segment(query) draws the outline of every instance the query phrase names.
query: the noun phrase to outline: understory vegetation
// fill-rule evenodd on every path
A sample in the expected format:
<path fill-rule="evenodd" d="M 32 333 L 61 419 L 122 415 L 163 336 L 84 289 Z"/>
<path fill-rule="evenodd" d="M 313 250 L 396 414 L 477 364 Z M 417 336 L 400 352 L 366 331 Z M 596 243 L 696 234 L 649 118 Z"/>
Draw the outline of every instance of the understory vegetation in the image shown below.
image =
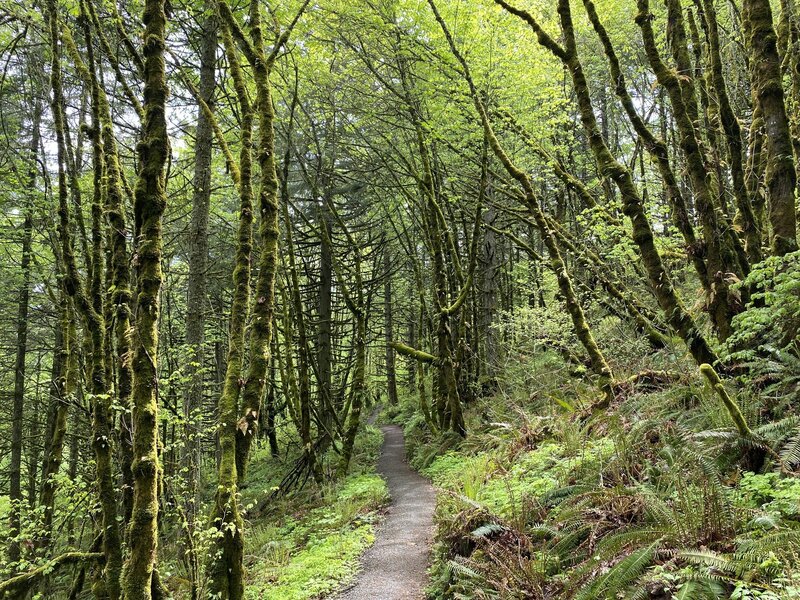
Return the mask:
<path fill-rule="evenodd" d="M 633 344 L 617 345 L 613 369 L 625 378 L 613 403 L 604 412 L 591 411 L 597 392 L 590 382 L 575 377 L 574 368 L 548 346 L 574 344 L 544 311 L 519 310 L 507 315 L 502 327 L 508 356 L 495 390 L 471 404 L 464 415 L 471 435 L 466 440 L 451 434 L 432 436 L 419 414 L 415 395 L 402 395 L 400 406 L 386 410 L 384 418 L 404 425 L 410 462 L 440 488 L 436 513 L 437 526 L 429 598 L 521 599 L 530 598 L 782 599 L 800 598 L 800 481 L 794 474 L 800 459 L 796 402 L 800 385 L 793 358 L 775 349 L 768 359 L 732 351 L 731 360 L 751 358 L 752 374 L 727 387 L 733 406 L 728 405 L 691 362 L 671 351 L 647 352 Z M 766 342 L 778 333 L 763 316 L 767 310 L 797 311 L 797 276 L 792 276 L 790 297 L 772 291 L 738 318 L 731 346 L 754 334 Z M 608 318 L 598 330 L 601 343 L 619 344 L 619 324 Z M 739 431 L 738 418 L 746 421 L 749 433 Z"/>
<path fill-rule="evenodd" d="M 796 0 L 0 0 L 0 600 L 247 600 L 322 599 L 377 578 L 355 579 L 360 557 L 375 540 L 390 485 L 375 473 L 381 438 L 372 416 L 404 426 L 411 464 L 440 487 L 429 595 L 437 599 L 650 600 L 800 598 L 800 13 Z M 407 559 L 373 571 L 410 595 L 421 581 L 427 512 L 412 528 Z M 399 509 L 429 504 L 430 488 Z M 396 478 L 420 480 L 397 464 Z M 391 429 L 391 458 L 399 431 Z"/>
<path fill-rule="evenodd" d="M 381 432 L 368 426 L 356 441 L 353 470 L 346 478 L 321 491 L 313 490 L 298 493 L 284 499 L 253 519 L 250 525 L 250 538 L 244 564 L 248 575 L 246 598 L 273 600 L 310 600 L 325 597 L 353 580 L 358 569 L 358 558 L 374 541 L 375 529 L 381 520 L 380 510 L 389 501 L 386 483 L 374 470 L 382 440 Z M 243 505 L 258 507 L 260 501 L 272 493 L 279 482 L 282 470 L 274 465 L 270 467 L 271 473 L 253 474 L 254 485 L 243 491 Z"/>

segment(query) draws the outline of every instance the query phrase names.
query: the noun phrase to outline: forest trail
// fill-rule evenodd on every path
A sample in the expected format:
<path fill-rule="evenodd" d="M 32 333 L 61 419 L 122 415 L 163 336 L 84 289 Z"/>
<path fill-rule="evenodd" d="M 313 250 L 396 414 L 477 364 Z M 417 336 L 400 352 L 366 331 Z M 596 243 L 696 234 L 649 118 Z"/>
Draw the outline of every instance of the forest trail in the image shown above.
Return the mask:
<path fill-rule="evenodd" d="M 405 459 L 404 437 L 400 427 L 393 425 L 381 428 L 384 434 L 384 443 L 377 470 L 386 478 L 392 502 L 389 507 L 386 519 L 376 534 L 376 543 L 362 556 L 360 573 L 354 586 L 336 596 L 336 600 L 418 600 L 422 598 L 427 579 L 426 573 L 433 534 L 433 515 L 435 504 L 435 492 L 430 482 L 411 469 Z"/>

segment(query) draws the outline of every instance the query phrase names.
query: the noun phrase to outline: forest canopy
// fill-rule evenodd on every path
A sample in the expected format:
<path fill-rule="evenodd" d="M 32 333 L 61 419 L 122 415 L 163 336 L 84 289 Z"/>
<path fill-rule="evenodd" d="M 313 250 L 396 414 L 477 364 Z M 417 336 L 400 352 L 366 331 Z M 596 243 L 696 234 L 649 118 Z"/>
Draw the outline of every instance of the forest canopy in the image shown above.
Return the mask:
<path fill-rule="evenodd" d="M 0 0 L 0 129 L 0 345 L 0 598 L 321 598 L 347 583 L 388 501 L 385 484 L 375 473 L 383 423 L 403 426 L 408 457 L 439 488 L 429 598 L 800 598 L 800 265 L 797 229 L 800 183 L 800 10 L 793 0 L 133 0 L 42 0 L 34 5 Z"/>

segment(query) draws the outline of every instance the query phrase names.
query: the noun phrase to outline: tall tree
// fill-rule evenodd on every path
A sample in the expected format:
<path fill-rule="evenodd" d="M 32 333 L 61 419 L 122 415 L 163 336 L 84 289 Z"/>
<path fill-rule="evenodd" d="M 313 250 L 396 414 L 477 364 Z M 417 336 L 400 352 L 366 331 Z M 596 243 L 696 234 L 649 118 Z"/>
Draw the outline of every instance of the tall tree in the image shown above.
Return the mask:
<path fill-rule="evenodd" d="M 166 117 L 167 87 L 165 69 L 166 25 L 165 0 L 146 0 L 143 15 L 144 30 L 143 37 L 144 118 L 141 139 L 138 144 L 139 168 L 134 194 L 134 235 L 136 242 L 136 307 L 134 327 L 132 399 L 133 423 L 133 459 L 132 470 L 134 478 L 133 506 L 130 523 L 130 551 L 124 570 L 124 596 L 126 600 L 151 600 L 154 583 L 154 571 L 156 567 L 159 501 L 158 376 L 158 325 L 160 310 L 160 292 L 163 278 L 162 267 L 162 218 L 167 202 L 165 190 L 165 169 L 170 149 Z"/>
<path fill-rule="evenodd" d="M 398 405 L 398 394 L 395 361 L 395 351 L 391 344 L 394 338 L 393 293 L 392 278 L 393 272 L 391 250 L 387 242 L 384 242 L 384 248 L 383 252 L 384 260 L 384 316 L 384 336 L 386 341 L 385 360 L 385 365 L 388 401 L 390 405 Z"/>
<path fill-rule="evenodd" d="M 213 125 L 203 106 L 198 106 L 195 136 L 195 159 L 193 179 L 192 209 L 188 251 L 189 273 L 187 285 L 186 344 L 189 351 L 189 361 L 187 365 L 187 375 L 189 379 L 184 398 L 184 417 L 186 424 L 186 443 L 184 459 L 190 496 L 187 511 L 190 530 L 193 526 L 201 455 L 201 432 L 199 426 L 202 422 L 203 392 L 205 353 L 204 348 L 208 261 L 208 227 L 212 179 L 212 155 Z M 198 92 L 207 109 L 213 111 L 216 82 L 216 67 L 218 39 L 216 13 L 212 10 L 201 25 L 200 79 Z"/>
<path fill-rule="evenodd" d="M 14 366 L 14 383 L 12 413 L 12 433 L 9 472 L 9 498 L 12 504 L 10 514 L 10 528 L 9 561 L 14 564 L 20 560 L 20 544 L 16 538 L 20 533 L 22 502 L 22 491 L 21 486 L 23 439 L 23 421 L 26 385 L 26 364 L 28 345 L 28 315 L 30 298 L 32 245 L 33 241 L 33 222 L 35 205 L 36 176 L 38 171 L 37 158 L 41 137 L 40 131 L 43 108 L 42 98 L 35 86 L 32 92 L 36 95 L 32 100 L 31 133 L 27 159 L 28 165 L 25 171 L 23 189 L 27 190 L 21 232 L 21 256 L 20 267 L 22 278 L 18 294 L 16 337 L 16 350 Z M 35 71 L 39 65 L 31 64 L 30 68 L 33 82 L 37 80 Z"/>

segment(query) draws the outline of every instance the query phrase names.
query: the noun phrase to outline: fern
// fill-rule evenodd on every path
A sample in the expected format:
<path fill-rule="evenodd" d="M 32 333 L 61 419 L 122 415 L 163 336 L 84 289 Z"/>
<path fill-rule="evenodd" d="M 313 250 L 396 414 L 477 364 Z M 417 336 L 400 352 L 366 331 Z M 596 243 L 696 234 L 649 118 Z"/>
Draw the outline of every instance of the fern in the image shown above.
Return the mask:
<path fill-rule="evenodd" d="M 596 553 L 602 556 L 609 556 L 621 553 L 625 549 L 631 547 L 640 547 L 644 544 L 648 544 L 663 537 L 663 530 L 656 528 L 632 527 L 606 536 L 601 540 L 597 547 Z"/>
<path fill-rule="evenodd" d="M 456 557 L 456 559 L 452 559 L 447 562 L 448 575 L 451 577 L 455 576 L 458 577 L 464 577 L 478 580 L 482 579 L 481 575 L 476 571 L 464 564 L 462 557 Z"/>
<path fill-rule="evenodd" d="M 785 465 L 792 466 L 800 464 L 800 431 L 799 431 L 789 439 L 780 451 L 780 459 Z"/>
<path fill-rule="evenodd" d="M 638 579 L 652 563 L 656 555 L 657 548 L 661 542 L 660 538 L 646 547 L 636 550 L 624 558 L 615 565 L 604 575 L 594 583 L 576 595 L 576 600 L 592 600 L 600 598 L 613 598 Z"/>
<path fill-rule="evenodd" d="M 650 593 L 647 587 L 642 586 L 630 591 L 625 597 L 625 600 L 649 600 L 650 597 Z"/>
<path fill-rule="evenodd" d="M 724 590 L 716 582 L 688 580 L 681 585 L 678 590 L 673 596 L 674 600 L 715 600 L 727 596 Z"/>
<path fill-rule="evenodd" d="M 487 538 L 493 535 L 507 530 L 505 527 L 499 524 L 495 523 L 489 523 L 484 525 L 473 530 L 470 535 L 474 538 L 479 539 Z"/>
<path fill-rule="evenodd" d="M 705 550 L 699 550 L 694 549 L 690 550 L 684 550 L 677 553 L 678 557 L 692 564 L 700 565 L 714 568 L 723 572 L 730 572 L 734 570 L 732 566 L 731 560 L 727 557 L 711 551 Z"/>

